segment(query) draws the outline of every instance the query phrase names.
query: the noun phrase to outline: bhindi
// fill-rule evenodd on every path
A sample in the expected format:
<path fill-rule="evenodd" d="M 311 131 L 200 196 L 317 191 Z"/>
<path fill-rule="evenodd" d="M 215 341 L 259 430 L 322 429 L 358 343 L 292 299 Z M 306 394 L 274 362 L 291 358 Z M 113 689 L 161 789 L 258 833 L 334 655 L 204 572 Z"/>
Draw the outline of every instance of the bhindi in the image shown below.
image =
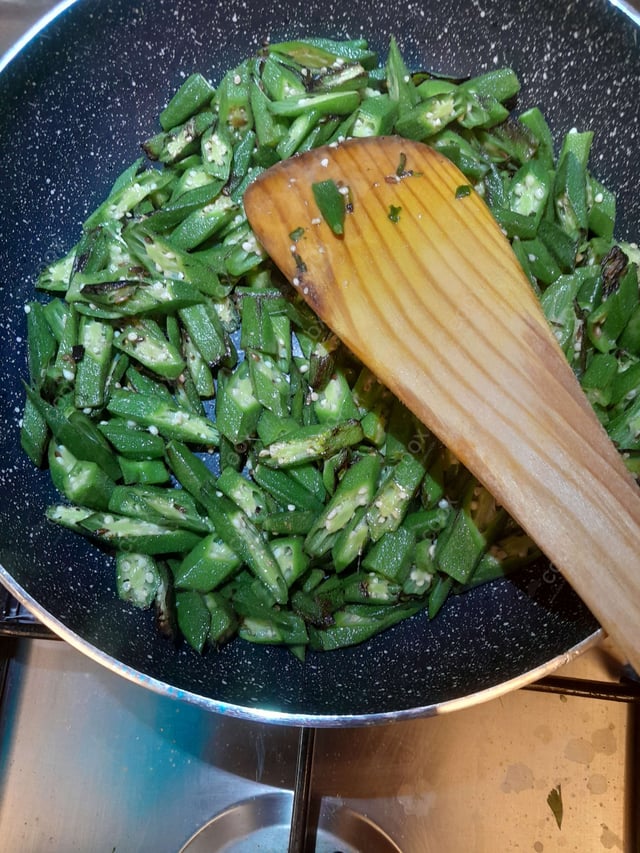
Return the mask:
<path fill-rule="evenodd" d="M 172 638 L 179 634 L 199 653 L 228 641 L 286 645 L 297 658 L 366 641 L 405 618 L 434 619 L 449 598 L 540 560 L 537 547 L 450 452 L 403 407 L 318 319 L 276 270 L 250 229 L 241 203 L 244 190 L 263 169 L 297 152 L 354 137 L 393 133 L 424 141 L 452 159 L 465 175 L 458 198 L 475 188 L 485 199 L 539 296 L 545 314 L 589 401 L 635 475 L 640 473 L 640 311 L 637 246 L 615 240 L 615 195 L 589 171 L 592 130 L 571 131 L 556 143 L 539 107 L 516 112 L 520 82 L 511 68 L 496 69 L 461 82 L 409 69 L 394 39 L 383 62 L 364 40 L 303 39 L 266 45 L 224 75 L 217 86 L 198 70 L 190 74 L 159 115 L 159 127 L 140 142 L 145 155 L 123 170 L 104 201 L 86 220 L 76 246 L 44 269 L 37 282 L 40 297 L 26 304 L 29 374 L 20 443 L 34 464 L 47 467 L 64 501 L 46 509 L 47 519 L 113 550 L 117 593 L 127 605 L 155 610 L 159 629 Z M 349 194 L 329 180 L 314 186 L 319 213 L 338 236 L 349 226 Z M 304 272 L 304 228 L 290 233 L 292 256 Z M 405 177 L 405 163 L 398 162 L 395 180 Z"/>

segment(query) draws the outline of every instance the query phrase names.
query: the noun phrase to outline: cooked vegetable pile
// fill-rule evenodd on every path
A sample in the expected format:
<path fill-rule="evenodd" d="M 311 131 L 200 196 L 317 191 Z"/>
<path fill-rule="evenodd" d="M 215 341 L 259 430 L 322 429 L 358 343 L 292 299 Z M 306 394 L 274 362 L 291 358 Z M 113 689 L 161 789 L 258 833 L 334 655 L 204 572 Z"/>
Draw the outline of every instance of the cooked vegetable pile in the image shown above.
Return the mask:
<path fill-rule="evenodd" d="M 285 644 L 297 655 L 355 644 L 424 609 L 433 619 L 447 598 L 538 559 L 539 550 L 471 474 L 350 354 L 286 283 L 257 243 L 243 212 L 243 190 L 263 169 L 300 151 L 354 137 L 395 133 L 431 144 L 456 163 L 505 229 L 586 394 L 633 472 L 640 470 L 640 308 L 636 248 L 614 242 L 614 196 L 587 171 L 592 132 L 571 132 L 562 140 L 557 158 L 548 126 L 538 108 L 512 113 L 520 83 L 510 69 L 499 69 L 459 83 L 408 70 L 393 40 L 384 65 L 363 41 L 335 42 L 319 39 L 270 45 L 226 74 L 215 90 L 200 73 L 189 76 L 160 115 L 160 130 L 141 145 L 146 155 L 121 174 L 108 197 L 87 219 L 77 246 L 41 274 L 37 287 L 49 297 L 27 304 L 29 378 L 21 437 L 23 448 L 36 466 L 46 466 L 65 501 L 46 510 L 49 519 L 114 550 L 118 594 L 137 608 L 156 608 L 159 628 L 174 638 L 182 635 L 198 652 L 237 636 L 256 643 Z"/>

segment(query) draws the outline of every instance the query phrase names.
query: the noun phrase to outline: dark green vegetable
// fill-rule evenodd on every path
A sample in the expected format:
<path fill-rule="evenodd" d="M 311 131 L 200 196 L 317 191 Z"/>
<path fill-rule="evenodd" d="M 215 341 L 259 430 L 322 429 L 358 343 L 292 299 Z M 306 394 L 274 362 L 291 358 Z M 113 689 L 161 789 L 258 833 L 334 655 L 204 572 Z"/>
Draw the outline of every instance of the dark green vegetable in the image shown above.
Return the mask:
<path fill-rule="evenodd" d="M 312 184 L 313 195 L 321 215 L 335 234 L 340 235 L 344 234 L 345 205 L 345 196 L 337 185 L 334 180 L 328 180 Z"/>
<path fill-rule="evenodd" d="M 216 89 L 198 72 L 189 76 L 160 115 L 160 129 L 142 144 L 154 167 L 141 158 L 120 174 L 105 201 L 88 217 L 76 247 L 43 270 L 37 285 L 49 299 L 26 304 L 29 376 L 20 443 L 35 465 L 49 465 L 53 483 L 67 502 L 47 509 L 47 518 L 116 551 L 117 594 L 132 606 L 155 608 L 159 631 L 175 640 L 180 633 L 200 653 L 238 636 L 249 642 L 287 644 L 296 657 L 362 642 L 407 617 L 434 618 L 448 598 L 539 560 L 541 552 L 454 457 L 351 355 L 276 272 L 249 228 L 241 203 L 245 188 L 264 168 L 299 151 L 357 136 L 394 133 L 425 141 L 455 162 L 465 175 L 456 198 L 476 192 L 485 198 L 541 299 L 547 318 L 598 416 L 636 476 L 640 475 L 640 310 L 637 247 L 615 242 L 615 196 L 589 172 L 590 131 L 569 132 L 556 148 L 540 109 L 512 112 L 520 82 L 509 67 L 458 82 L 409 71 L 394 39 L 384 66 L 363 40 L 304 39 L 269 45 L 225 74 Z M 355 202 L 346 188 L 329 179 L 312 185 L 319 215 L 339 238 Z M 305 273 L 305 228 L 289 234 L 298 271 Z M 411 177 L 402 157 L 390 182 Z M 403 211 L 392 205 L 386 215 L 401 224 Z"/>

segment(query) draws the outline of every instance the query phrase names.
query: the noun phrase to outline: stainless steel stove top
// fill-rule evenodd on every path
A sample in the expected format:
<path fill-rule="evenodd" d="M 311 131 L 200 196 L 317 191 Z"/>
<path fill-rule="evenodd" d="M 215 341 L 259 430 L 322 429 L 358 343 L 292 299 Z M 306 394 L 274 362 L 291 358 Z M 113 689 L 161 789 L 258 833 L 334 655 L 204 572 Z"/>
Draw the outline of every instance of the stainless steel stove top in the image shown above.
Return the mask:
<path fill-rule="evenodd" d="M 316 731 L 311 780 L 309 849 L 321 853 L 428 853 L 524 851 L 638 851 L 639 689 L 618 683 L 619 663 L 613 651 L 604 647 L 573 663 L 561 678 L 452 715 L 369 728 Z M 0 714 L 0 836 L 4 853 L 79 852 L 130 853 L 186 853 L 256 851 L 284 853 L 287 849 L 300 730 L 221 717 L 151 692 L 114 675 L 58 640 L 3 638 L 0 653 L 8 663 Z M 553 789 L 563 807 L 560 827 L 547 800 Z"/>

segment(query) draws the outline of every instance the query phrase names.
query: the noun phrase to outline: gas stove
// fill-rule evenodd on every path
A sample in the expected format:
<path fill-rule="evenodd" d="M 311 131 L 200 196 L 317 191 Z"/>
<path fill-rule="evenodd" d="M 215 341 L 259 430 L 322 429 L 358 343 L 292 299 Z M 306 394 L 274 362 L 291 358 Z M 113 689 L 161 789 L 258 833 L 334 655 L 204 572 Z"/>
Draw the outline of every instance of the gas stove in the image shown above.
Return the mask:
<path fill-rule="evenodd" d="M 87 853 L 215 853 L 285 853 L 290 850 L 324 853 L 441 853 L 513 851 L 638 851 L 640 835 L 640 684 L 626 678 L 616 651 L 605 643 L 533 686 L 469 709 L 437 717 L 355 729 L 301 729 L 224 717 L 152 692 L 105 669 L 51 635 L 7 595 L 0 611 L 0 655 L 4 672 L 0 706 L 0 834 L 3 853 Z"/>

